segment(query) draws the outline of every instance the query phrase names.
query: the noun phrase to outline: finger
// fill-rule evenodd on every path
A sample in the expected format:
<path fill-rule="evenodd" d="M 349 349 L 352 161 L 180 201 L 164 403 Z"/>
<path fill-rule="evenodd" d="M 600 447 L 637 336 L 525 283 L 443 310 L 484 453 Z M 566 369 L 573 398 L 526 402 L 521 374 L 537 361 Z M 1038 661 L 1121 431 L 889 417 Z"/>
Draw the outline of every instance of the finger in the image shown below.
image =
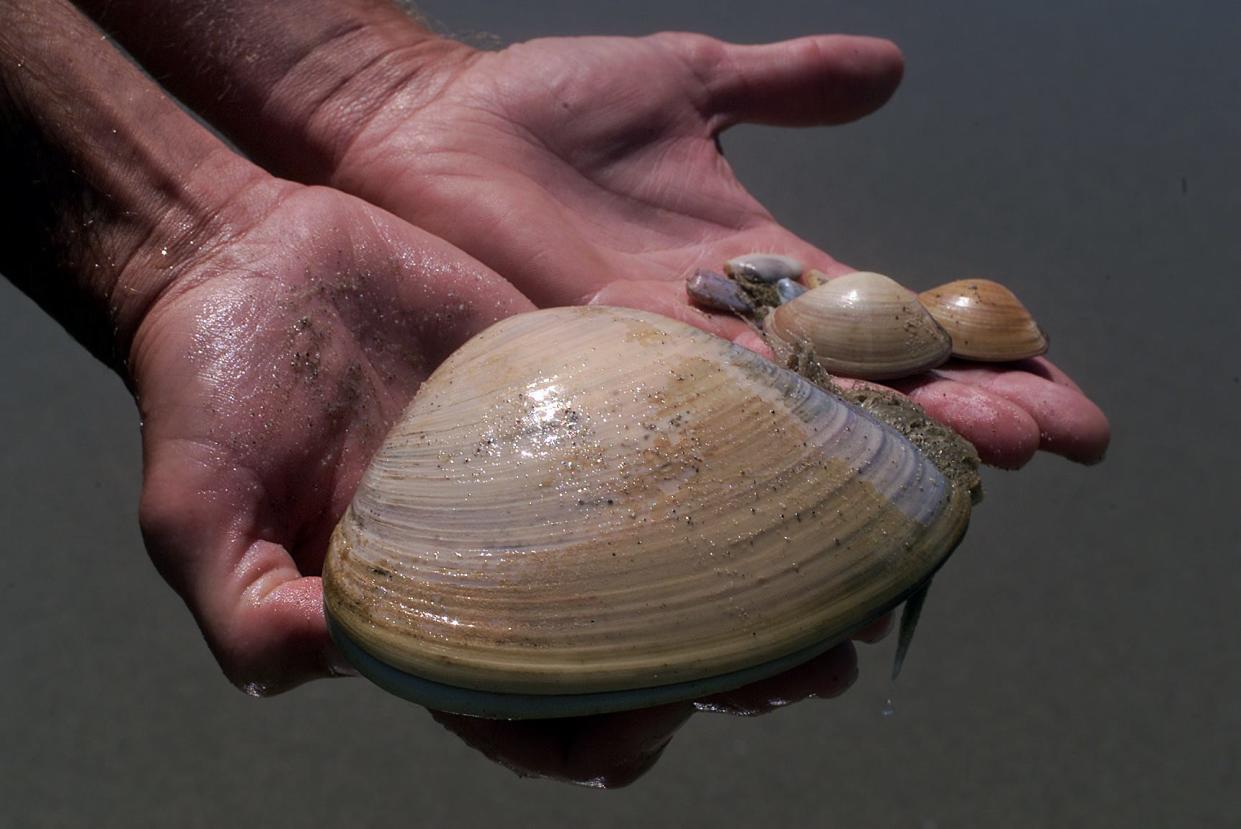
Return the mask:
<path fill-rule="evenodd" d="M 752 350 L 769 359 L 774 358 L 774 354 L 750 324 L 739 318 L 722 314 L 708 313 L 687 304 L 684 281 L 663 280 L 627 280 L 610 283 L 590 298 L 589 304 L 625 307 L 649 311 L 683 322 Z"/>
<path fill-rule="evenodd" d="M 669 33 L 658 36 L 686 62 L 705 90 L 701 109 L 711 115 L 714 132 L 741 121 L 784 126 L 832 125 L 852 121 L 871 113 L 888 100 L 898 86 L 904 70 L 901 52 L 890 40 L 846 35 L 821 35 L 762 45 L 733 45 L 695 34 Z"/>
<path fill-rule="evenodd" d="M 1014 369 L 1034 374 L 1055 383 L 1069 388 L 1080 393 L 1081 389 L 1068 375 L 1043 356 L 1013 362 L 1009 365 Z"/>
<path fill-rule="evenodd" d="M 695 707 L 701 711 L 739 716 L 758 716 L 811 697 L 826 699 L 836 697 L 845 692 L 856 680 L 858 674 L 856 652 L 852 644 L 846 642 L 786 672 L 735 690 L 706 697 L 695 702 Z"/>
<path fill-rule="evenodd" d="M 208 611 L 204 617 L 213 650 L 230 679 L 247 694 L 268 697 L 312 680 L 355 673 L 332 643 L 326 627 L 321 579 L 317 576 L 301 576 L 288 553 L 279 545 L 259 540 L 247 550 L 213 602 L 201 604 Z M 236 602 L 228 602 L 231 595 L 237 595 Z"/>
<path fill-rule="evenodd" d="M 600 788 L 615 788 L 631 784 L 655 764 L 677 731 L 694 711 L 689 703 L 680 703 L 636 711 L 587 717 L 526 721 L 497 721 L 431 711 L 433 718 L 490 759 L 523 776 L 536 776 Z"/>
<path fill-rule="evenodd" d="M 1040 427 L 1036 420 L 1020 405 L 978 386 L 941 377 L 937 371 L 913 378 L 890 382 L 892 387 L 906 394 L 933 418 L 956 432 L 975 447 L 984 463 L 1004 469 L 1017 469 L 1029 461 L 1040 447 Z"/>
<path fill-rule="evenodd" d="M 890 632 L 893 626 L 894 616 L 893 612 L 888 612 L 878 619 L 868 624 L 851 635 L 850 640 L 873 644 L 883 640 Z"/>
<path fill-rule="evenodd" d="M 184 598 L 227 678 L 246 693 L 261 696 L 276 694 L 313 679 L 353 673 L 331 642 L 324 617 L 322 583 L 317 576 L 303 576 L 284 547 L 271 541 L 253 540 L 255 528 L 249 524 L 255 510 L 238 491 L 253 498 L 254 489 L 226 480 L 230 473 L 199 462 L 203 458 L 180 448 L 149 451 L 139 516 L 148 549 L 161 573 Z"/>
<path fill-rule="evenodd" d="M 1096 463 L 1102 460 L 1110 441 L 1110 425 L 1105 415 L 1094 403 L 1074 388 L 1024 371 L 987 367 L 954 366 L 935 370 L 939 375 L 972 385 L 1020 406 L 1037 422 L 1040 433 L 1040 448 L 1081 463 Z"/>

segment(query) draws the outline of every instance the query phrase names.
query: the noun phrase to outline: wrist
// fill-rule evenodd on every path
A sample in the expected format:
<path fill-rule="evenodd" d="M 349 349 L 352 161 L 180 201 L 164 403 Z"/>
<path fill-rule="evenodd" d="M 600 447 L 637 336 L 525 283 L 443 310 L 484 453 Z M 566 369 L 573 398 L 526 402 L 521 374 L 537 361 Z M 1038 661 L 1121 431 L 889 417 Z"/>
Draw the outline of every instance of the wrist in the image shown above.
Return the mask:
<path fill-rule="evenodd" d="M 348 37 L 321 42 L 274 85 L 263 107 L 267 121 L 281 137 L 297 136 L 303 148 L 297 167 L 288 169 L 290 176 L 301 180 L 328 183 L 348 149 L 379 113 L 397 109 L 410 116 L 428 102 L 468 64 L 476 51 L 467 45 L 432 33 L 400 14 L 396 19 L 371 20 Z M 265 130 L 251 148 L 273 164 L 283 164 L 287 150 L 282 140 L 270 145 L 268 138 L 272 133 Z"/>
<path fill-rule="evenodd" d="M 387 0 L 295 0 L 274 4 L 258 0 L 240 0 L 225 5 L 211 0 L 83 0 L 82 6 L 117 37 L 162 83 L 226 134 L 266 168 L 279 175 L 308 182 L 328 182 L 338 160 L 373 116 L 399 96 L 401 106 L 413 110 L 432 97 L 476 51 L 468 46 L 436 34 Z"/>
<path fill-rule="evenodd" d="M 0 215 L 9 237 L 0 250 L 0 271 L 40 304 L 95 355 L 122 371 L 132 336 L 151 304 L 177 279 L 199 247 L 237 219 L 228 206 L 263 177 L 259 170 L 236 156 L 186 116 L 100 36 L 98 31 L 64 0 L 20 0 L 0 7 Z"/>

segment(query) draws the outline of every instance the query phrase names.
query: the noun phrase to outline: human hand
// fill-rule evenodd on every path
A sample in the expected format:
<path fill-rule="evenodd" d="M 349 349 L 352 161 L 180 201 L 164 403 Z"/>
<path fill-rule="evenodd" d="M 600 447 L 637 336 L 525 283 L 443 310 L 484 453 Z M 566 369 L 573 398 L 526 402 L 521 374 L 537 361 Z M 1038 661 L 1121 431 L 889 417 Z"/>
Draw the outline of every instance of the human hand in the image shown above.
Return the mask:
<path fill-rule="evenodd" d="M 185 598 L 226 675 L 251 693 L 271 693 L 340 670 L 324 621 L 319 573 L 327 539 L 372 452 L 421 381 L 464 340 L 501 318 L 534 307 L 512 286 L 454 247 L 352 196 L 278 180 L 236 155 L 194 122 L 118 53 L 65 0 L 27 0 L 0 6 L 0 150 L 0 207 L 13 242 L 0 248 L 0 268 L 120 373 L 135 395 L 142 420 L 144 475 L 140 515 L 149 554 L 164 577 Z"/>
<path fill-rule="evenodd" d="M 230 223 L 229 237 L 192 256 L 137 329 L 129 362 L 143 420 L 144 480 L 140 514 L 148 550 L 163 574 L 187 600 L 219 662 L 233 681 L 252 694 L 267 694 L 341 669 L 325 630 L 319 573 L 329 537 L 372 453 L 422 381 L 454 348 L 498 319 L 532 307 L 510 286 L 447 244 L 342 193 L 268 180 L 232 200 L 247 220 Z"/>
<path fill-rule="evenodd" d="M 865 38 L 818 37 L 762 46 L 734 46 L 694 34 L 663 34 L 645 38 L 540 39 L 488 54 L 462 49 L 439 56 L 437 69 L 443 79 L 400 87 L 357 128 L 326 174 L 332 183 L 436 231 L 497 269 L 540 304 L 601 303 L 645 308 L 674 316 L 754 348 L 757 338 L 747 325 L 731 317 L 701 313 L 686 303 L 683 281 L 696 268 L 751 251 L 786 252 L 833 276 L 853 270 L 785 230 L 742 187 L 716 147 L 719 132 L 740 121 L 793 125 L 841 123 L 862 116 L 887 100 L 901 76 L 901 57 L 890 43 Z M 1086 463 L 1100 459 L 1108 441 L 1108 421 L 1067 376 L 1043 359 L 983 369 L 959 363 L 894 385 L 975 444 L 985 462 L 1012 469 L 1023 464 L 1040 448 Z"/>
<path fill-rule="evenodd" d="M 227 675 L 250 694 L 274 693 L 311 678 L 344 672 L 326 633 L 318 573 L 329 533 L 377 442 L 426 374 L 468 336 L 498 318 L 530 308 L 528 301 L 474 259 L 382 211 L 338 192 L 279 181 L 240 159 L 192 123 L 105 44 L 61 0 L 33 0 L 0 15 L 5 73 L 18 66 L 17 100 L 0 99 L 0 114 L 29 113 L 43 129 L 45 145 L 32 155 L 6 157 L 0 176 L 25 189 L 3 205 L 24 230 L 27 250 L 7 249 L 4 269 L 120 371 L 137 398 L 143 420 L 144 477 L 140 517 L 150 554 L 163 575 L 184 596 Z M 442 716 L 455 731 L 509 766 L 600 785 L 626 782 L 651 765 L 690 709 L 689 704 L 598 719 L 513 725 Z M 853 680 L 853 650 L 847 644 L 785 675 L 699 703 L 706 708 L 750 715 L 812 695 L 834 696 Z M 27 151 L 29 134 L 5 132 L 0 137 Z M 45 177 L 65 168 L 74 173 L 48 190 Z M 60 216 L 65 228 L 42 225 L 43 215 Z M 66 160 L 68 166 L 41 167 L 50 158 Z"/>
<path fill-rule="evenodd" d="M 143 417 L 144 477 L 141 516 L 149 552 L 165 577 L 185 597 L 223 669 L 238 686 L 255 695 L 272 694 L 309 679 L 348 672 L 325 633 L 319 572 L 330 534 L 371 454 L 429 370 L 470 335 L 496 318 L 527 309 L 523 300 L 478 265 L 441 242 L 335 191 L 267 180 L 233 199 L 244 217 L 206 256 L 193 256 L 143 320 L 134 337 L 130 366 Z M 630 783 L 651 768 L 694 708 L 748 717 L 808 698 L 837 697 L 856 679 L 856 654 L 848 642 L 785 674 L 697 702 L 597 717 L 512 723 L 435 713 L 436 719 L 496 762 L 523 773 L 609 788 Z M 854 637 L 873 642 L 886 631 L 886 617 Z"/>
<path fill-rule="evenodd" d="M 820 36 L 761 46 L 733 46 L 700 35 L 667 33 L 644 38 L 571 38 L 532 40 L 489 54 L 437 36 L 382 3 L 300 0 L 281 12 L 247 1 L 222 12 L 205 3 L 159 3 L 158 27 L 140 22 L 147 16 L 126 13 L 132 0 L 93 1 L 156 71 L 271 169 L 348 190 L 448 239 L 498 271 L 541 306 L 591 302 L 639 307 L 671 315 L 753 348 L 758 337 L 740 320 L 701 312 L 687 305 L 683 281 L 700 265 L 716 266 L 732 256 L 754 251 L 790 253 L 832 277 L 853 270 L 786 230 L 744 190 L 717 149 L 719 133 L 742 121 L 781 125 L 837 124 L 859 117 L 881 105 L 894 91 L 903 70 L 900 54 L 891 43 L 867 38 Z M 982 369 L 956 364 L 894 385 L 976 445 L 985 462 L 1008 468 L 1020 467 L 1040 448 L 1086 463 L 1100 459 L 1110 438 L 1107 420 L 1071 380 L 1045 359 Z M 228 35 L 233 53 L 199 37 L 203 24 Z M 184 70 L 187 51 L 196 55 L 194 72 Z"/>

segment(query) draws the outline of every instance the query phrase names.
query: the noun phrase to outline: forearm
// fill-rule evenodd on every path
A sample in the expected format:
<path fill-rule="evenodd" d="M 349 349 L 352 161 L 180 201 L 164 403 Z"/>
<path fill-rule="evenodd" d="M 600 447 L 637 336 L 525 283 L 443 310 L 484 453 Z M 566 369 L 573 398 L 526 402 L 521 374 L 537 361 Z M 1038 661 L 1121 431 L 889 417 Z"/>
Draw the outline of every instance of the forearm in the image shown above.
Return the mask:
<path fill-rule="evenodd" d="M 186 116 L 101 36 L 101 32 L 64 0 L 17 0 L 0 5 L 0 216 L 6 235 L 0 250 L 0 271 L 40 304 L 101 359 L 119 368 L 125 361 L 130 339 L 148 307 L 175 278 L 179 267 L 192 257 L 196 246 L 215 235 L 208 230 L 221 221 L 219 208 L 252 179 L 256 171 Z"/>
<path fill-rule="evenodd" d="M 399 88 L 407 96 L 412 88 L 433 97 L 439 76 L 435 70 L 450 56 L 470 51 L 466 46 L 437 36 L 389 0 L 289 0 L 277 3 L 256 0 L 83 0 L 81 6 L 109 31 L 156 77 L 272 172 L 306 181 L 326 181 L 338 158 L 368 118 Z"/>

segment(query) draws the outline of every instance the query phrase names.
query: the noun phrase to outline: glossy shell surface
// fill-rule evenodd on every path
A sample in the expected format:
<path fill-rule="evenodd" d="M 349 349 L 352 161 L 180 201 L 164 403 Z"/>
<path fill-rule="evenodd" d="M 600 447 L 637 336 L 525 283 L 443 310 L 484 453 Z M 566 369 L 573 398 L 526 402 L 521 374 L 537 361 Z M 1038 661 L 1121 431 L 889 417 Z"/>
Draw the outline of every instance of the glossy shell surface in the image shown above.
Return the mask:
<path fill-rule="evenodd" d="M 917 295 L 884 275 L 868 272 L 855 272 L 828 281 L 774 310 L 767 319 L 768 332 L 788 342 L 804 342 L 813 348 L 815 357 L 828 372 L 856 378 L 879 380 L 903 377 L 931 369 L 947 360 L 951 352 L 950 338 L 919 302 Z"/>
<path fill-rule="evenodd" d="M 919 294 L 919 300 L 951 336 L 953 355 L 980 361 L 1006 361 L 1023 359 L 1043 354 L 1048 348 L 1047 337 L 1020 300 L 1005 286 L 987 279 L 967 279 L 952 282 Z"/>
<path fill-rule="evenodd" d="M 754 305 L 740 286 L 733 280 L 723 275 L 700 268 L 687 282 L 687 296 L 695 306 L 711 310 L 751 316 L 755 309 Z"/>
<path fill-rule="evenodd" d="M 494 716 L 541 716 L 614 710 L 735 687 L 810 657 L 899 602 L 941 565 L 964 533 L 970 502 L 899 434 L 799 377 L 741 348 L 675 321 L 633 310 L 585 307 L 539 311 L 505 320 L 464 345 L 426 382 L 372 461 L 334 534 L 324 572 L 326 607 L 334 633 L 384 687 L 438 708 L 455 705 L 419 687 L 484 694 L 458 710 Z M 395 689 L 390 674 L 413 682 Z"/>
<path fill-rule="evenodd" d="M 753 253 L 728 260 L 724 266 L 725 273 L 734 277 L 745 277 L 759 282 L 774 283 L 782 279 L 798 279 L 806 268 L 800 261 L 788 256 L 765 253 Z"/>
<path fill-rule="evenodd" d="M 781 279 L 775 284 L 777 296 L 781 303 L 786 303 L 795 299 L 807 292 L 807 287 L 799 282 L 789 279 Z"/>

